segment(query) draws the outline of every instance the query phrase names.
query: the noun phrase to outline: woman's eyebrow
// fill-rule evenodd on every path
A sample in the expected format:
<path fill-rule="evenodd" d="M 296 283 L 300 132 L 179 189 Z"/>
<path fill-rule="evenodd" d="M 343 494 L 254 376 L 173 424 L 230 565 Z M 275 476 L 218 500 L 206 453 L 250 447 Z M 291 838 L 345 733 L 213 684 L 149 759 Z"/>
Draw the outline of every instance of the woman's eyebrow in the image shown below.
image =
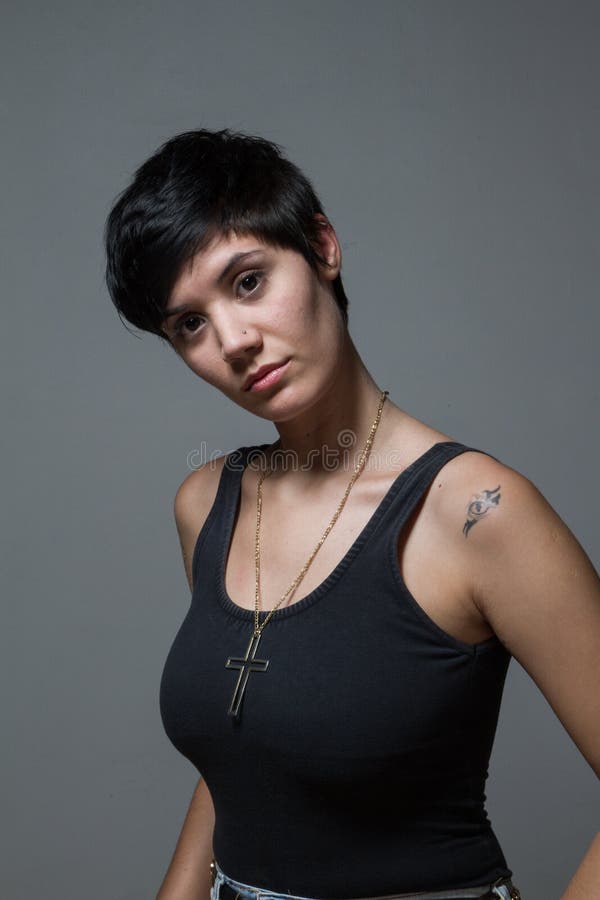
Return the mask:
<path fill-rule="evenodd" d="M 221 284 L 235 265 L 241 261 L 254 254 L 262 252 L 262 248 L 256 248 L 249 251 L 235 253 L 228 261 L 216 280 L 217 284 Z M 172 308 L 165 312 L 165 320 L 187 309 L 189 304 L 185 303 Z"/>

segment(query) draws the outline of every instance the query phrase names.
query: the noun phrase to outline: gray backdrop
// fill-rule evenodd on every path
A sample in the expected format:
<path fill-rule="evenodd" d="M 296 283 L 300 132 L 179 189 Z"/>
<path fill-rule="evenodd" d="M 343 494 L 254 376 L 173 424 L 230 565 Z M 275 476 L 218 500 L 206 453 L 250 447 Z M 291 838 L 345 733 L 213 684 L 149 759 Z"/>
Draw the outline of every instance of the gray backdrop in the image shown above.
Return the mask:
<path fill-rule="evenodd" d="M 190 602 L 172 514 L 172 500 L 194 450 L 220 451 L 275 438 L 273 426 L 240 410 L 200 381 L 150 335 L 137 340 L 120 323 L 103 287 L 102 227 L 110 205 L 137 165 L 170 135 L 196 127 L 233 127 L 276 139 L 313 180 L 341 238 L 352 335 L 372 374 L 403 409 L 464 442 L 489 451 L 536 482 L 598 566 L 598 310 L 600 13 L 598 3 L 537 0 L 421 0 L 417 2 L 184 2 L 54 2 L 5 7 L 1 57 L 6 89 L 3 110 L 3 350 L 5 401 L 3 678 L 3 855 L 0 895 L 7 900 L 146 900 L 154 897 L 169 861 L 198 773 L 168 742 L 159 719 L 158 686 L 166 655 Z M 489 814 L 525 900 L 559 898 L 597 828 L 598 784 L 593 773 L 528 675 L 512 659 L 491 765 L 488 796 Z"/>

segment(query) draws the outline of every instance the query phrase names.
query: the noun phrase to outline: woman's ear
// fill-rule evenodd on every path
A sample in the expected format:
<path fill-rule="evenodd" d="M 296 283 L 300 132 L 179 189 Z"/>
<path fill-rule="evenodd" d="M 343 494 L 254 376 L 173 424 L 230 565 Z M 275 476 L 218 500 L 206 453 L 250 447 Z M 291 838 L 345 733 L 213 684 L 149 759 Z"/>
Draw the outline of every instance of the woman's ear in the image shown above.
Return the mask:
<path fill-rule="evenodd" d="M 320 266 L 322 273 L 327 280 L 333 281 L 339 275 L 341 268 L 341 249 L 334 228 L 325 215 L 321 213 L 317 213 L 314 217 L 316 223 L 315 238 L 311 242 L 319 258 Z"/>

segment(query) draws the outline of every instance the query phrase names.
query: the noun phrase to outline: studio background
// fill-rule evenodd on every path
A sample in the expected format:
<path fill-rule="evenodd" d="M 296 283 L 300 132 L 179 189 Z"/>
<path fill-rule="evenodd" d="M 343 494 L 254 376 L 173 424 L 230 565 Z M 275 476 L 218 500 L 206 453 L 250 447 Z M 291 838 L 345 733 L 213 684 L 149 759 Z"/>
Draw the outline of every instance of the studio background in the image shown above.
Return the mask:
<path fill-rule="evenodd" d="M 533 480 L 564 519 L 598 568 L 598 313 L 600 8 L 593 2 L 490 0 L 330 2 L 66 2 L 5 7 L 0 61 L 3 69 L 3 363 L 4 422 L 2 691 L 4 799 L 0 895 L 7 900 L 146 900 L 155 896 L 168 865 L 198 775 L 170 744 L 160 725 L 158 690 L 162 667 L 190 601 L 172 513 L 174 494 L 197 455 L 275 439 L 274 426 L 242 411 L 199 380 L 151 335 L 136 338 L 122 326 L 103 286 L 102 228 L 111 204 L 141 162 L 171 135 L 197 127 L 238 129 L 276 140 L 312 180 L 340 237 L 352 335 L 372 375 L 401 408 L 465 443 L 486 450 Z M 487 787 L 487 809 L 524 900 L 552 900 L 562 893 L 597 829 L 598 780 L 529 676 L 511 660 Z"/>

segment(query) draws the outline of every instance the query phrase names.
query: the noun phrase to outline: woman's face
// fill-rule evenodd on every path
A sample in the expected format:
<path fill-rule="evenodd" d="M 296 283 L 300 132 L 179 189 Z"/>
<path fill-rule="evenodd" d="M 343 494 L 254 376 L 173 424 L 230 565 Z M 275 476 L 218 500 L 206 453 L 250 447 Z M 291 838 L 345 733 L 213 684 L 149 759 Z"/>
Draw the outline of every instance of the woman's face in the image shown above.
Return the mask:
<path fill-rule="evenodd" d="M 333 265 L 315 272 L 300 253 L 263 243 L 253 235 L 218 237 L 184 267 L 172 290 L 163 327 L 177 353 L 191 370 L 243 408 L 273 422 L 291 419 L 314 402 L 333 379 L 345 346 L 346 327 L 333 296 L 330 282 L 338 275 L 341 262 L 339 245 L 332 227 L 327 224 L 321 231 L 320 253 Z M 246 390 L 247 378 L 263 366 L 287 363 L 276 382 L 260 390 Z"/>

